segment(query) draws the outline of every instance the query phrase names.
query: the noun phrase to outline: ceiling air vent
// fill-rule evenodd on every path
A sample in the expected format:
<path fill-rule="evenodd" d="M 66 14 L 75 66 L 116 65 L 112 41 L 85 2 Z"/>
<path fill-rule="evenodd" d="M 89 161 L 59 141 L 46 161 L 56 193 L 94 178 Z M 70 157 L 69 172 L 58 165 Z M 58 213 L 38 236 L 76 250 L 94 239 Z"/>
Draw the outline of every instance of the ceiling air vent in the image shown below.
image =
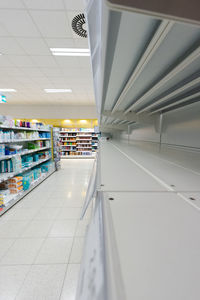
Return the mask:
<path fill-rule="evenodd" d="M 86 20 L 84 14 L 80 14 L 76 16 L 75 16 L 72 21 L 72 28 L 76 34 L 84 38 L 87 38 L 87 32 L 83 27 L 86 22 Z"/>

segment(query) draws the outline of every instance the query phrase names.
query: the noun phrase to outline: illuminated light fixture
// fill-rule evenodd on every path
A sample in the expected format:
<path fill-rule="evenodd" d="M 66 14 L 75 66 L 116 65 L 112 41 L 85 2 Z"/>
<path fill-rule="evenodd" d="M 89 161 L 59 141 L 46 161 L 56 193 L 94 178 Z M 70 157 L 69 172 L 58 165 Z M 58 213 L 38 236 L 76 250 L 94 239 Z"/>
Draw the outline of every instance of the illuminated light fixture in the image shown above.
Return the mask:
<path fill-rule="evenodd" d="M 47 93 L 70 93 L 73 91 L 70 89 L 45 89 L 43 90 Z"/>
<path fill-rule="evenodd" d="M 34 123 L 38 123 L 39 121 L 36 119 L 32 119 L 33 124 Z"/>
<path fill-rule="evenodd" d="M 67 120 L 64 120 L 65 123 L 71 123 L 71 120 L 65 119 Z"/>
<path fill-rule="evenodd" d="M 15 89 L 5 88 L 0 88 L 0 92 L 16 92 L 16 90 Z"/>
<path fill-rule="evenodd" d="M 90 56 L 90 50 L 86 48 L 50 48 L 51 51 L 53 55 L 58 56 Z"/>
<path fill-rule="evenodd" d="M 80 120 L 81 123 L 87 123 L 87 120 Z"/>
<path fill-rule="evenodd" d="M 70 52 L 72 53 L 68 52 L 53 52 L 52 54 L 55 56 L 90 56 L 90 53 L 76 53 Z"/>

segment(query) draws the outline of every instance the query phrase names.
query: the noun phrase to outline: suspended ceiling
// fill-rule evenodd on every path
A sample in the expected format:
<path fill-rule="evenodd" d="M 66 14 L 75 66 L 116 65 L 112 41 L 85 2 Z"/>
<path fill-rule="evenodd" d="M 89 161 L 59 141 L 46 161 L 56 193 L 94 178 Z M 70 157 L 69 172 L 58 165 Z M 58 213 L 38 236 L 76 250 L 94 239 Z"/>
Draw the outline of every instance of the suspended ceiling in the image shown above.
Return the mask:
<path fill-rule="evenodd" d="M 69 57 L 65 56 L 57 57 L 51 54 L 50 48 L 88 48 L 88 39 L 81 38 L 72 31 L 71 22 L 74 16 L 80 13 L 84 12 L 84 0 L 0 0 L 0 52 L 2 55 L 0 57 L 0 88 L 11 88 L 16 89 L 16 93 L 3 93 L 7 98 L 8 104 L 45 105 L 94 105 L 94 100 L 92 78 L 90 63 L 90 57 Z M 61 93 L 49 94 L 44 92 L 44 89 L 52 89 L 58 89 L 72 89 L 72 93 Z"/>

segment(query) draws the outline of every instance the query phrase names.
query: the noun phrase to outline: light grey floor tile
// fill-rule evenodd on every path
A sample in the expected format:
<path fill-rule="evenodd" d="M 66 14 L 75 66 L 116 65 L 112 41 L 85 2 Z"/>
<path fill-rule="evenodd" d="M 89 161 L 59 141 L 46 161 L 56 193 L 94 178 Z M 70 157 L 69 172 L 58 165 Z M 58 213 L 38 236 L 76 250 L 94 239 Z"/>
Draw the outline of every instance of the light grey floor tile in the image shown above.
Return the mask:
<path fill-rule="evenodd" d="M 87 220 L 79 220 L 76 231 L 75 236 L 80 237 L 84 237 L 86 233 L 87 229 L 89 225 L 89 219 L 85 219 Z"/>
<path fill-rule="evenodd" d="M 16 300 L 59 300 L 65 274 L 67 265 L 63 264 L 58 265 L 33 265 L 17 297 L 16 296 Z"/>
<path fill-rule="evenodd" d="M 15 238 L 19 237 L 21 233 L 30 221 L 13 221 L 9 220 L 0 225 L 0 238 Z"/>
<path fill-rule="evenodd" d="M 37 213 L 34 218 L 34 220 L 51 220 L 55 219 L 56 215 L 57 216 L 59 210 L 60 209 L 56 207 L 52 207 L 46 208 L 48 207 L 42 207 Z"/>
<path fill-rule="evenodd" d="M 71 253 L 69 262 L 71 263 L 75 263 L 76 265 L 76 263 L 80 264 L 81 262 L 82 255 L 83 251 L 84 241 L 84 237 L 75 237 L 74 239 L 73 248 L 72 246 L 72 251 Z"/>
<path fill-rule="evenodd" d="M 63 200 L 62 207 L 76 207 L 80 208 L 82 207 L 84 203 L 84 199 L 79 199 L 75 198 L 77 199 L 66 199 L 64 202 Z"/>
<path fill-rule="evenodd" d="M 29 220 L 33 219 L 33 218 L 36 214 L 39 208 L 18 208 L 12 207 L 14 208 L 10 209 L 6 215 L 7 219 L 10 220 L 14 221 L 14 220 L 18 221 Z"/>
<path fill-rule="evenodd" d="M 43 205 L 43 207 L 48 208 L 62 207 L 63 202 L 64 200 L 63 198 L 55 197 L 50 197 Z"/>
<path fill-rule="evenodd" d="M 41 247 L 43 242 L 44 242 L 44 239 L 35 239 L 37 238 L 32 239 L 26 238 L 28 239 L 17 239 L 14 243 L 9 249 L 5 255 L 1 258 L 0 263 L 2 265 L 28 264 L 32 264 Z"/>
<path fill-rule="evenodd" d="M 80 218 L 80 214 L 81 210 L 80 208 L 66 207 L 62 207 L 59 212 L 56 218 L 56 219 L 60 220 L 65 219 L 78 219 Z"/>
<path fill-rule="evenodd" d="M 14 242 L 16 240 L 14 239 L 0 239 L 0 258 L 1 260 L 2 256 L 6 255 L 5 254 Z"/>
<path fill-rule="evenodd" d="M 65 279 L 61 296 L 60 300 L 75 300 L 77 286 L 78 282 L 78 278 L 79 274 L 80 266 L 79 264 L 69 264 L 67 269 L 67 273 Z"/>
<path fill-rule="evenodd" d="M 25 229 L 20 236 L 22 238 L 26 238 L 28 237 L 33 238 L 38 237 L 36 238 L 45 237 L 47 236 L 50 229 L 53 223 L 53 220 L 32 220 Z"/>
<path fill-rule="evenodd" d="M 42 247 L 39 252 L 34 263 L 37 264 L 50 264 L 55 263 L 53 264 L 60 263 L 67 263 L 68 261 L 72 246 L 73 238 L 47 238 L 43 244 Z"/>
<path fill-rule="evenodd" d="M 26 266 L 22 265 L 24 266 L 0 266 L 0 299 L 3 300 L 14 300 L 19 290 L 22 285 L 27 274 L 30 268 L 30 266 Z"/>
<path fill-rule="evenodd" d="M 51 237 L 72 237 L 76 234 L 75 233 L 77 222 L 76 220 L 55 220 L 53 224 L 48 236 Z"/>

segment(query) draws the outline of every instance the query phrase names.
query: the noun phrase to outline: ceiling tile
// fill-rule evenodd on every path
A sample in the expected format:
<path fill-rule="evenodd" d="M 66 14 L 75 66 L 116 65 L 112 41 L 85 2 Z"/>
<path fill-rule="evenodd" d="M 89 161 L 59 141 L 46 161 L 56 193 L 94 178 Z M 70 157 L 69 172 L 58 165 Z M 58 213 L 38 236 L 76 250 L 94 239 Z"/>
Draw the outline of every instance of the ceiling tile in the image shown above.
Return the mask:
<path fill-rule="evenodd" d="M 56 56 L 55 59 L 58 65 L 59 66 L 65 68 L 67 67 L 72 68 L 72 67 L 74 68 L 78 68 L 79 64 L 78 66 L 79 63 L 77 57 L 60 56 L 59 56 Z"/>
<path fill-rule="evenodd" d="M 48 78 L 53 77 L 62 77 L 63 73 L 62 75 L 62 72 L 60 68 L 45 68 L 43 67 L 39 69 L 44 73 L 42 74 L 45 74 Z"/>
<path fill-rule="evenodd" d="M 85 6 L 84 0 L 64 0 L 65 5 L 67 10 L 76 10 L 84 12 Z"/>
<path fill-rule="evenodd" d="M 25 0 L 25 2 L 24 2 L 27 8 L 32 9 L 53 9 L 51 10 L 60 9 L 64 9 L 64 5 L 62 0 Z"/>
<path fill-rule="evenodd" d="M 1 71 L 4 75 L 5 78 L 5 74 L 8 75 L 8 78 L 6 79 L 11 80 L 11 77 L 22 76 L 25 74 L 21 71 L 22 70 L 16 67 L 9 67 L 11 68 L 7 67 L 9 68 L 1 68 Z"/>
<path fill-rule="evenodd" d="M 0 23 L 0 36 L 6 37 L 10 36 L 10 34 Z"/>
<path fill-rule="evenodd" d="M 79 65 L 81 68 L 88 68 L 86 67 L 91 66 L 91 62 L 90 57 L 78 57 Z"/>
<path fill-rule="evenodd" d="M 21 55 L 23 56 L 17 55 L 9 55 L 8 57 L 9 59 L 15 66 L 20 67 L 34 67 L 34 64 L 31 59 L 27 56 Z"/>
<path fill-rule="evenodd" d="M 0 8 L 10 8 L 14 9 L 25 8 L 25 7 L 21 0 L 1 0 L 0 3 Z"/>
<path fill-rule="evenodd" d="M 24 51 L 15 40 L 14 38 L 10 37 L 0 37 L 0 53 L 5 54 L 9 54 L 22 55 L 26 53 Z"/>
<path fill-rule="evenodd" d="M 1 23 L 9 33 L 16 37 L 17 36 L 37 37 L 40 36 L 40 35 L 37 29 L 28 13 L 24 10 L 9 10 L 4 9 L 0 10 L 0 19 Z"/>
<path fill-rule="evenodd" d="M 45 37 L 68 38 L 66 37 L 71 38 L 71 32 L 65 12 L 57 11 L 30 11 L 31 14 L 38 28 L 43 36 Z"/>
<path fill-rule="evenodd" d="M 39 67 L 57 67 L 57 65 L 53 57 L 51 56 L 31 56 L 31 58 L 35 65 Z"/>
<path fill-rule="evenodd" d="M 73 48 L 75 47 L 74 40 L 75 39 L 69 38 L 64 39 L 56 38 L 57 39 L 53 38 L 46 38 L 45 40 L 49 47 L 50 48 L 71 48 L 69 47 Z"/>
<path fill-rule="evenodd" d="M 17 40 L 21 47 L 25 50 L 27 54 L 32 55 L 50 55 L 51 53 L 48 46 L 46 44 L 44 40 L 45 39 L 39 38 L 17 38 Z"/>
<path fill-rule="evenodd" d="M 43 76 L 43 75 L 42 71 L 38 68 L 33 67 L 32 69 L 31 67 L 27 68 L 22 67 L 20 68 L 22 72 L 26 74 L 27 76 L 34 77 L 38 77 Z"/>
<path fill-rule="evenodd" d="M 0 66 L 3 67 L 13 67 L 14 66 L 12 62 L 9 60 L 7 56 L 1 55 L 0 58 Z"/>
<path fill-rule="evenodd" d="M 77 48 L 88 48 L 89 49 L 88 39 L 86 38 L 74 38 L 74 43 Z"/>

